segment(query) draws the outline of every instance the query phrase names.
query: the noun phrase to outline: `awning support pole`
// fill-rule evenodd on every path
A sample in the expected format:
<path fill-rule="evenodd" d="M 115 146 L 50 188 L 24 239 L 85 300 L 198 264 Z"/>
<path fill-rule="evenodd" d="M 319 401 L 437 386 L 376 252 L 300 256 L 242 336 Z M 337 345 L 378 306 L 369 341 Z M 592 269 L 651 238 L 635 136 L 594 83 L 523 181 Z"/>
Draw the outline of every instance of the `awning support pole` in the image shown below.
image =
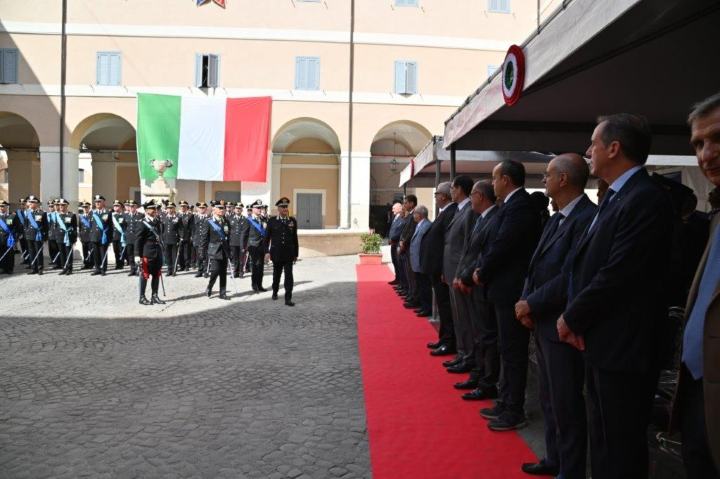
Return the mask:
<path fill-rule="evenodd" d="M 450 181 L 451 181 L 455 178 L 456 174 L 456 149 L 455 144 L 451 145 L 450 154 Z"/>

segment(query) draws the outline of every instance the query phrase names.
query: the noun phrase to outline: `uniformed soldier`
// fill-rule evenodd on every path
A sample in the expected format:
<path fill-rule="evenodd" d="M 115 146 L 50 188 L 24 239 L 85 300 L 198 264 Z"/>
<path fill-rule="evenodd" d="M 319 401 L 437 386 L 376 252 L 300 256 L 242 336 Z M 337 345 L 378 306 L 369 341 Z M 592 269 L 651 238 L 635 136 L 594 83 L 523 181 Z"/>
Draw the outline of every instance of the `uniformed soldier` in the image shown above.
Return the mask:
<path fill-rule="evenodd" d="M 134 260 L 135 254 L 135 243 L 139 229 L 143 227 L 142 222 L 145 217 L 144 215 L 138 212 L 138 203 L 132 199 L 125 202 L 126 210 L 125 215 L 125 222 L 126 226 L 125 235 L 126 249 L 125 256 L 128 260 L 130 268 L 129 276 L 134 276 L 138 275 L 138 267 Z"/>
<path fill-rule="evenodd" d="M 183 200 L 179 204 L 180 208 L 179 217 L 179 235 L 180 237 L 178 261 L 178 270 L 183 271 L 189 271 L 190 269 L 192 258 L 192 232 L 194 216 L 189 210 L 190 206 L 188 202 Z"/>
<path fill-rule="evenodd" d="M 56 231 L 58 227 L 56 218 L 56 214 L 58 210 L 57 205 L 57 199 L 52 199 L 47 201 L 47 209 L 46 213 L 48 221 L 48 238 L 47 236 L 48 251 L 51 262 L 51 270 L 61 269 L 60 258 L 60 248 L 55 239 L 56 237 Z"/>
<path fill-rule="evenodd" d="M 16 239 L 17 224 L 16 215 L 9 212 L 9 204 L 4 200 L 0 200 L 0 270 L 7 274 L 12 274 L 14 269 L 14 259 Z"/>
<path fill-rule="evenodd" d="M 115 259 L 115 269 L 122 269 L 124 266 L 126 255 L 127 236 L 126 238 L 127 224 L 126 217 L 124 211 L 124 206 L 122 202 L 116 199 L 113 204 L 113 211 L 111 214 L 111 219 L 113 228 L 112 241 L 113 251 Z"/>
<path fill-rule="evenodd" d="M 175 275 L 178 252 L 178 248 L 180 237 L 180 220 L 175 211 L 176 206 L 175 203 L 169 202 L 166 205 L 166 212 L 161 218 L 162 232 L 162 236 L 165 253 L 165 262 L 167 266 L 167 275 L 171 276 Z"/>
<path fill-rule="evenodd" d="M 93 245 L 90 239 L 91 224 L 93 221 L 91 205 L 89 202 L 83 202 L 78 212 L 78 216 L 79 238 L 82 246 L 83 262 L 81 269 L 89 269 L 93 267 L 94 263 L 93 254 L 94 256 Z"/>
<path fill-rule="evenodd" d="M 290 199 L 283 197 L 275 203 L 279 214 L 269 219 L 267 229 L 267 233 L 269 245 L 269 256 L 273 263 L 272 299 L 277 300 L 281 275 L 284 273 L 285 304 L 290 307 L 295 305 L 292 301 L 292 292 L 294 283 L 293 272 L 293 266 L 298 257 L 299 249 L 297 234 L 297 222 L 294 217 L 289 216 L 289 207 Z"/>
<path fill-rule="evenodd" d="M 15 216 L 17 221 L 16 230 L 16 236 L 20 249 L 23 261 L 28 269 L 30 262 L 27 240 L 24 235 L 24 233 L 27 211 L 28 210 L 26 198 L 20 198 L 18 201 L 18 208 L 16 211 Z"/>
<path fill-rule="evenodd" d="M 233 266 L 233 273 L 235 278 L 244 277 L 245 256 L 247 245 L 247 220 L 242 213 L 244 207 L 242 203 L 237 203 L 234 207 L 234 213 L 229 217 L 230 227 L 230 237 L 229 241 L 231 254 L 231 258 Z"/>
<path fill-rule="evenodd" d="M 210 277 L 206 292 L 209 299 L 212 294 L 212 289 L 218 277 L 220 278 L 219 285 L 219 298 L 227 300 L 230 299 L 226 293 L 227 273 L 228 261 L 230 257 L 229 239 L 230 229 L 229 223 L 224 216 L 225 206 L 219 203 L 213 207 L 213 215 L 207 222 L 208 228 L 201 240 L 210 262 Z"/>
<path fill-rule="evenodd" d="M 157 205 L 153 199 L 143 204 L 145 215 L 137 230 L 134 248 L 135 253 L 134 260 L 136 265 L 140 267 L 140 278 L 139 303 L 143 305 L 164 304 L 166 303 L 158 297 L 158 289 L 162 273 L 163 253 L 161 222 L 157 216 Z M 147 280 L 151 277 L 151 300 L 146 299 Z"/>
<path fill-rule="evenodd" d="M 92 243 L 94 270 L 90 275 L 105 275 L 107 268 L 107 256 L 108 248 L 112 235 L 113 228 L 111 214 L 106 208 L 106 199 L 101 195 L 98 194 L 94 196 L 94 208 L 91 215 L 90 222 L 91 230 L 90 228 L 89 238 Z"/>
<path fill-rule="evenodd" d="M 262 285 L 264 266 L 264 261 L 267 250 L 267 234 L 266 230 L 267 224 L 262 217 L 262 201 L 258 199 L 252 205 L 252 214 L 247 220 L 248 225 L 246 228 L 248 232 L 247 249 L 250 257 L 251 267 L 252 288 L 255 293 L 267 291 Z"/>
<path fill-rule="evenodd" d="M 48 222 L 46 213 L 39 209 L 40 200 L 32 194 L 27 199 L 29 208 L 26 212 L 26 217 L 24 233 L 27 240 L 28 248 L 28 252 L 30 256 L 30 270 L 29 274 L 43 274 L 44 261 L 43 254 L 43 245 L 48 233 Z"/>
<path fill-rule="evenodd" d="M 202 239 L 207 233 L 209 227 L 208 222 L 207 210 L 208 206 L 206 202 L 200 202 L 197 207 L 197 211 L 193 223 L 192 239 L 194 247 L 198 270 L 195 277 L 200 277 L 202 276 L 209 277 L 209 263 L 207 260 L 207 251 L 204 249 Z"/>
<path fill-rule="evenodd" d="M 68 275 L 72 274 L 73 268 L 73 249 L 78 236 L 78 231 L 77 216 L 73 213 L 68 211 L 69 202 L 63 198 L 56 201 L 57 210 L 55 213 L 55 219 L 56 227 L 54 230 L 55 241 L 60 249 L 60 262 L 62 270 L 59 275 Z"/>

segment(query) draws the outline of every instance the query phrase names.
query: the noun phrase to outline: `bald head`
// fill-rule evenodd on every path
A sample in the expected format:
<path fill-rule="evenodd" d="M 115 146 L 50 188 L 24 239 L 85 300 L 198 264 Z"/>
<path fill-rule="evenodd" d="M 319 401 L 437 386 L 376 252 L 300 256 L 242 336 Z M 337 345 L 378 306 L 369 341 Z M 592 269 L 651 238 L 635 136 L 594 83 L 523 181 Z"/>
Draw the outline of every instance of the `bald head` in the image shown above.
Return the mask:
<path fill-rule="evenodd" d="M 558 174 L 566 174 L 568 185 L 573 188 L 580 191 L 584 190 L 588 180 L 590 172 L 587 163 L 579 154 L 573 153 L 566 153 L 557 156 L 550 162 Z"/>

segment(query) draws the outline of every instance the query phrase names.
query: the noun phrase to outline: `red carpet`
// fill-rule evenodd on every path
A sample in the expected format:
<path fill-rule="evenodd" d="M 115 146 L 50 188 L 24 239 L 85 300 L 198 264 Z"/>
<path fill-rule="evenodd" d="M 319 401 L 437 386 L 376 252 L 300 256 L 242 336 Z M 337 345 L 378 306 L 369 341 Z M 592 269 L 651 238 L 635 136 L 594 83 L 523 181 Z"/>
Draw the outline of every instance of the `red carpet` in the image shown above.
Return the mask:
<path fill-rule="evenodd" d="M 400 299 L 387 283 L 393 278 L 388 266 L 357 266 L 357 308 L 359 347 L 364 387 L 371 463 L 374 479 L 456 479 L 529 478 L 519 470 L 522 462 L 537 461 L 536 457 L 516 432 L 495 433 L 487 429 L 486 421 L 478 415 L 479 408 L 488 406 L 490 401 L 468 402 L 460 400 L 460 393 L 451 386 L 467 376 L 447 374 L 441 364 L 447 357 L 440 358 L 430 357 L 425 344 L 438 338 L 433 326 L 402 306 Z"/>

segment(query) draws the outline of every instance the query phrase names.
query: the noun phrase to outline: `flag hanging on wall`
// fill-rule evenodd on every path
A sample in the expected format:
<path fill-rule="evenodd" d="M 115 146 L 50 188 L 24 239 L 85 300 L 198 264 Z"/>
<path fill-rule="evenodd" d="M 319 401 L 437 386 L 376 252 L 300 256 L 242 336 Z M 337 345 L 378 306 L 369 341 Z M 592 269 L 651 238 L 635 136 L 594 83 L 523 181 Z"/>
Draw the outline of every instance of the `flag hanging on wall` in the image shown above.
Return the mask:
<path fill-rule="evenodd" d="M 267 162 L 272 101 L 271 97 L 245 98 L 190 97 L 138 93 L 137 153 L 140 179 L 152 180 L 158 177 L 151 160 L 169 160 L 174 165 L 165 171 L 164 178 L 212 181 L 242 181 L 267 182 Z"/>
<path fill-rule="evenodd" d="M 225 2 L 226 4 L 225 0 L 213 0 L 214 2 L 215 3 L 221 7 L 224 8 L 226 7 Z"/>

